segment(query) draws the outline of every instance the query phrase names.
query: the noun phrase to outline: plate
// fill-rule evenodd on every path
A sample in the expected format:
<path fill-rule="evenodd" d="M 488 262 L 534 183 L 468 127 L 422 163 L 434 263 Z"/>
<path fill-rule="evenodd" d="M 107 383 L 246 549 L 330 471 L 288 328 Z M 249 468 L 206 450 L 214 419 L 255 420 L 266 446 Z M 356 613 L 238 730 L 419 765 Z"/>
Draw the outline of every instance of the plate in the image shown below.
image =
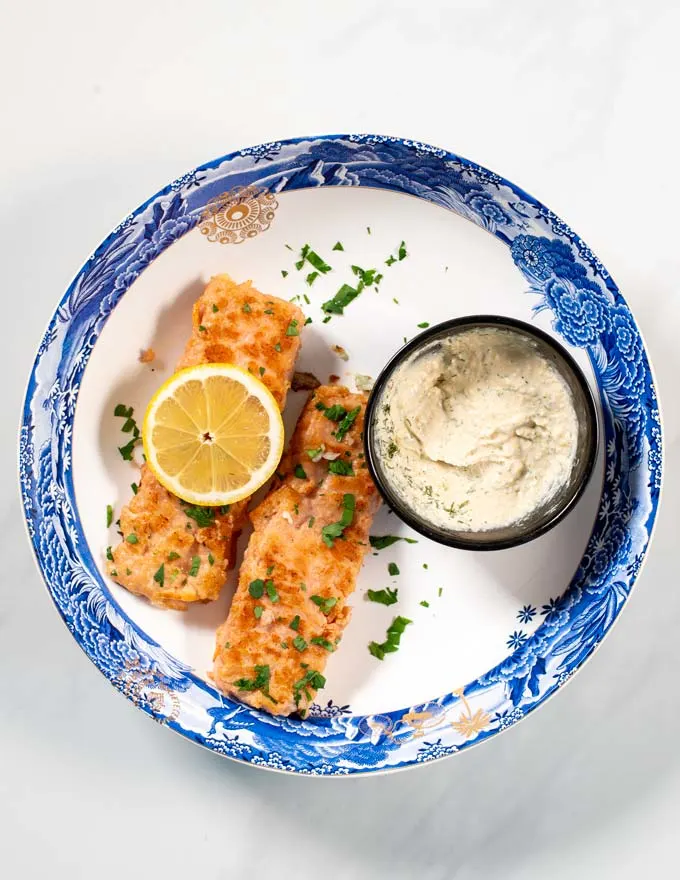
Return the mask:
<path fill-rule="evenodd" d="M 48 591 L 77 643 L 115 687 L 155 720 L 219 754 L 260 766 L 310 775 L 346 775 L 405 768 L 448 756 L 489 740 L 535 710 L 562 687 L 598 646 L 624 607 L 648 549 L 658 505 L 662 468 L 662 429 L 650 364 L 636 322 L 610 275 L 586 244 L 556 215 L 509 181 L 452 153 L 414 141 L 371 135 L 336 135 L 263 144 L 210 162 L 176 180 L 127 217 L 87 260 L 56 309 L 37 353 L 27 388 L 20 435 L 20 484 L 28 532 Z M 103 572 L 103 548 L 115 541 L 115 529 L 106 528 L 106 504 L 121 509 L 138 471 L 117 454 L 123 438 L 113 407 L 122 402 L 142 412 L 153 390 L 169 375 L 189 333 L 191 306 L 212 273 L 225 272 L 282 298 L 297 297 L 313 323 L 305 329 L 298 368 L 353 384 L 357 373 L 375 377 L 390 355 L 420 327 L 467 313 L 497 313 L 532 321 L 570 347 L 597 394 L 603 442 L 594 476 L 581 502 L 556 529 L 522 548 L 481 554 L 444 548 L 415 535 L 383 507 L 372 534 L 407 537 L 368 555 L 355 593 L 353 621 L 327 668 L 327 684 L 307 720 L 274 718 L 221 696 L 208 682 L 215 628 L 226 616 L 234 577 L 218 602 L 182 613 L 156 610 L 110 581 Z M 341 315 L 324 324 L 320 305 L 354 277 L 352 265 L 383 271 L 379 292 L 367 288 Z M 380 662 L 367 652 L 368 641 L 382 639 L 394 612 L 412 619 L 399 652 Z M 333 267 L 310 283 L 294 264 L 307 243 Z M 389 608 L 364 601 L 365 591 L 398 586 L 399 604 Z M 303 394 L 291 394 L 285 414 L 289 432 L 303 403 Z M 152 364 L 139 363 L 139 351 L 151 347 L 158 355 Z M 339 358 L 332 346 L 343 346 L 349 360 Z M 388 574 L 389 562 L 396 562 L 400 574 Z"/>

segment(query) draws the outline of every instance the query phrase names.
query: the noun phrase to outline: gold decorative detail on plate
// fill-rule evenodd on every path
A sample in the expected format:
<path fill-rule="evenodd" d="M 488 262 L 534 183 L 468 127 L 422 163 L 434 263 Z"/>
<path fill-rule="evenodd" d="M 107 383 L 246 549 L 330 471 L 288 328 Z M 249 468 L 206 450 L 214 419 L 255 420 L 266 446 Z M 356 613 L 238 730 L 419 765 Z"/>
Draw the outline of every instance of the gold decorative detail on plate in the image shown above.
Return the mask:
<path fill-rule="evenodd" d="M 419 738 L 424 736 L 427 729 L 436 727 L 441 723 L 442 717 L 441 713 L 437 715 L 429 711 L 416 712 L 412 710 L 403 715 L 401 719 L 402 723 L 409 725 L 414 729 L 413 738 Z"/>
<path fill-rule="evenodd" d="M 126 663 L 124 671 L 118 673 L 112 681 L 119 691 L 138 707 L 150 710 L 155 720 L 163 724 L 177 720 L 180 712 L 180 705 L 178 695 L 162 682 L 158 682 L 150 671 L 142 668 L 138 661 Z"/>
<path fill-rule="evenodd" d="M 460 715 L 457 721 L 451 722 L 451 726 L 459 733 L 467 739 L 472 738 L 487 727 L 490 722 L 491 718 L 479 708 L 473 715 L 469 704 L 464 695 L 463 688 L 453 692 L 459 696 L 465 708 L 465 712 Z"/>
<path fill-rule="evenodd" d="M 251 185 L 246 187 L 238 187 L 214 197 L 204 207 L 199 226 L 200 230 L 211 242 L 215 241 L 224 244 L 239 244 L 268 229 L 274 218 L 278 203 L 274 195 L 265 189 Z"/>

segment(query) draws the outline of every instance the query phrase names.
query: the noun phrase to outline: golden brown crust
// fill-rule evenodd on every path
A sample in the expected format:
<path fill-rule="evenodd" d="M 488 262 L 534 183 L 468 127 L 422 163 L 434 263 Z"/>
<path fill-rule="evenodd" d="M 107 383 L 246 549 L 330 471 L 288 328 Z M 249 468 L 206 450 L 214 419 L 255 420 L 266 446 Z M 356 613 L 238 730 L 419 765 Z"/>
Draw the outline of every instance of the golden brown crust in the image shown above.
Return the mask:
<path fill-rule="evenodd" d="M 311 670 L 322 674 L 330 653 L 324 643 L 334 651 L 352 612 L 345 600 L 353 592 L 367 547 L 370 525 L 381 500 L 364 464 L 361 439 L 366 396 L 352 393 L 340 386 L 322 386 L 311 396 L 300 417 L 287 454 L 279 469 L 287 476 L 250 515 L 254 528 L 240 571 L 238 587 L 227 621 L 218 629 L 213 677 L 218 688 L 227 694 L 277 715 L 306 710 L 317 691 L 313 684 L 294 688 Z M 329 547 L 322 537 L 322 527 L 341 520 L 345 495 L 354 496 L 355 510 L 352 524 Z M 355 422 L 340 441 L 334 435 L 339 423 L 326 418 L 316 404 L 343 406 L 348 411 L 361 408 Z M 325 453 L 352 464 L 353 476 L 329 473 L 329 458 L 311 461 L 307 450 L 319 448 L 323 443 Z M 267 689 L 245 690 L 237 684 L 242 679 L 254 681 L 257 666 L 269 668 L 269 684 Z M 253 580 L 272 581 L 277 600 L 273 602 L 265 591 L 261 599 L 254 599 L 249 589 Z M 324 608 L 314 601 L 313 596 L 332 601 Z M 297 636 L 306 645 L 301 652 L 294 645 Z M 297 465 L 303 467 L 306 477 L 294 474 Z M 263 607 L 259 619 L 255 617 L 255 606 Z M 297 629 L 290 628 L 297 615 L 299 622 Z M 311 639 L 323 640 L 323 644 L 313 644 Z"/>
<path fill-rule="evenodd" d="M 145 597 L 158 607 L 185 610 L 189 603 L 213 601 L 218 597 L 226 578 L 227 569 L 232 566 L 237 538 L 243 526 L 248 498 L 232 506 L 226 513 L 213 509 L 214 523 L 202 527 L 186 512 L 191 509 L 159 484 L 148 467 L 143 466 L 139 490 L 123 509 L 120 519 L 123 540 L 111 552 L 113 559 L 107 561 L 107 570 L 112 578 L 131 592 Z M 234 363 L 260 377 L 260 366 L 265 369 L 261 378 L 282 408 L 289 388 L 300 344 L 300 336 L 286 332 L 294 320 L 293 330 L 301 330 L 305 319 L 300 309 L 292 304 L 258 292 L 249 281 L 238 286 L 225 274 L 212 279 L 193 307 L 192 333 L 178 367 L 217 362 Z M 131 534 L 137 540 L 132 543 L 128 540 Z"/>

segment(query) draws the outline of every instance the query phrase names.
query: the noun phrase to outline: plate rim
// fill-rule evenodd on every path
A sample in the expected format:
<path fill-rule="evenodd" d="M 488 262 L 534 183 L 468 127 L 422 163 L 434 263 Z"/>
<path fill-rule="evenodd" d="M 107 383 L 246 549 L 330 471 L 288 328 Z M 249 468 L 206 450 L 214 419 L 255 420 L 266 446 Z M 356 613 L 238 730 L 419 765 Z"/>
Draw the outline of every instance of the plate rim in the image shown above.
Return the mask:
<path fill-rule="evenodd" d="M 442 149 L 406 139 L 379 135 L 364 135 L 337 134 L 333 135 L 307 136 L 263 144 L 230 153 L 197 167 L 149 198 L 112 230 L 76 274 L 53 312 L 31 367 L 22 406 L 21 421 L 19 431 L 19 480 L 24 522 L 38 570 L 59 615 L 70 630 L 78 644 L 106 677 L 122 690 L 96 661 L 88 651 L 83 641 L 70 627 L 48 583 L 40 555 L 31 531 L 31 515 L 25 492 L 26 446 L 26 416 L 37 387 L 36 374 L 40 360 L 40 352 L 60 311 L 67 303 L 79 280 L 104 249 L 135 218 L 140 218 L 147 209 L 169 194 L 178 182 L 209 170 L 219 170 L 221 166 L 240 158 L 271 147 L 294 147 L 307 142 L 311 144 L 321 143 L 352 142 L 366 146 L 384 143 L 397 144 L 427 156 L 438 155 L 457 162 L 466 170 L 474 169 L 495 179 L 532 205 L 545 210 L 569 235 L 569 240 L 590 253 L 594 261 L 603 269 L 605 279 L 611 277 L 580 237 L 540 202 L 531 196 L 523 189 L 471 161 Z M 663 425 L 654 371 L 642 333 L 627 305 L 619 293 L 620 299 L 629 315 L 635 330 L 641 341 L 646 372 L 649 376 L 659 424 L 658 452 L 659 458 L 657 469 L 659 483 L 648 522 L 651 517 L 639 566 L 631 580 L 630 586 L 620 607 L 604 631 L 602 638 L 594 644 L 585 657 L 578 662 L 569 677 L 544 694 L 534 705 L 529 706 L 518 720 L 522 719 L 549 700 L 580 669 L 610 632 L 636 583 L 647 556 L 657 522 L 661 499 L 664 467 L 663 444 Z M 447 754 L 427 756 L 423 761 L 413 760 L 398 764 L 368 766 L 363 771 L 354 769 L 346 771 L 348 775 L 371 775 L 377 772 L 387 772 L 441 759 L 487 741 L 507 729 L 509 725 L 492 732 L 483 738 L 478 737 Z M 171 728 L 209 749 L 215 751 L 211 745 L 172 723 L 167 723 Z M 242 762 L 265 766 L 261 762 L 231 754 L 226 755 Z M 274 766 L 267 769 L 281 769 L 285 772 L 306 772 L 296 767 L 278 768 Z M 159 720 L 158 713 L 145 709 L 146 713 Z M 602 390 L 598 382 L 598 391 L 603 408 Z M 618 293 L 618 289 L 612 280 L 613 287 Z M 70 488 L 73 493 L 72 482 Z"/>

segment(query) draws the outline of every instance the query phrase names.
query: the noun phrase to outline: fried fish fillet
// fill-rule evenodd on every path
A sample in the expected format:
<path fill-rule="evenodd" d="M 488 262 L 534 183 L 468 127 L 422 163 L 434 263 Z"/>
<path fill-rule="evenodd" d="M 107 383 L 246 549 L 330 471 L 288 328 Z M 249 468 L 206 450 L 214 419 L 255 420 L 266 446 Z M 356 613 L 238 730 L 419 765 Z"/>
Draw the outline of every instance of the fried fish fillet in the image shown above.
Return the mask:
<path fill-rule="evenodd" d="M 225 581 L 227 569 L 233 564 L 236 541 L 244 523 L 248 498 L 225 508 L 200 508 L 185 504 L 159 484 L 148 466 L 143 465 L 139 489 L 122 511 L 120 519 L 123 540 L 108 553 L 108 572 L 115 581 L 133 593 L 144 596 L 158 607 L 186 610 L 188 603 L 212 601 L 217 598 Z M 204 363 L 232 363 L 248 370 L 263 380 L 282 410 L 288 392 L 300 346 L 299 331 L 306 320 L 301 310 L 291 303 L 260 293 L 250 283 L 236 284 L 225 274 L 213 278 L 193 307 L 192 333 L 177 369 Z"/>
<path fill-rule="evenodd" d="M 325 681 L 323 673 L 329 654 L 336 649 L 352 612 L 346 601 L 353 591 L 369 542 L 369 528 L 381 501 L 363 460 L 362 437 L 366 395 L 353 394 L 341 386 L 320 386 L 311 397 L 301 414 L 287 454 L 279 469 L 287 476 L 250 515 L 254 528 L 240 571 L 238 587 L 227 621 L 218 629 L 212 680 L 222 692 L 274 714 L 304 713 Z"/>

